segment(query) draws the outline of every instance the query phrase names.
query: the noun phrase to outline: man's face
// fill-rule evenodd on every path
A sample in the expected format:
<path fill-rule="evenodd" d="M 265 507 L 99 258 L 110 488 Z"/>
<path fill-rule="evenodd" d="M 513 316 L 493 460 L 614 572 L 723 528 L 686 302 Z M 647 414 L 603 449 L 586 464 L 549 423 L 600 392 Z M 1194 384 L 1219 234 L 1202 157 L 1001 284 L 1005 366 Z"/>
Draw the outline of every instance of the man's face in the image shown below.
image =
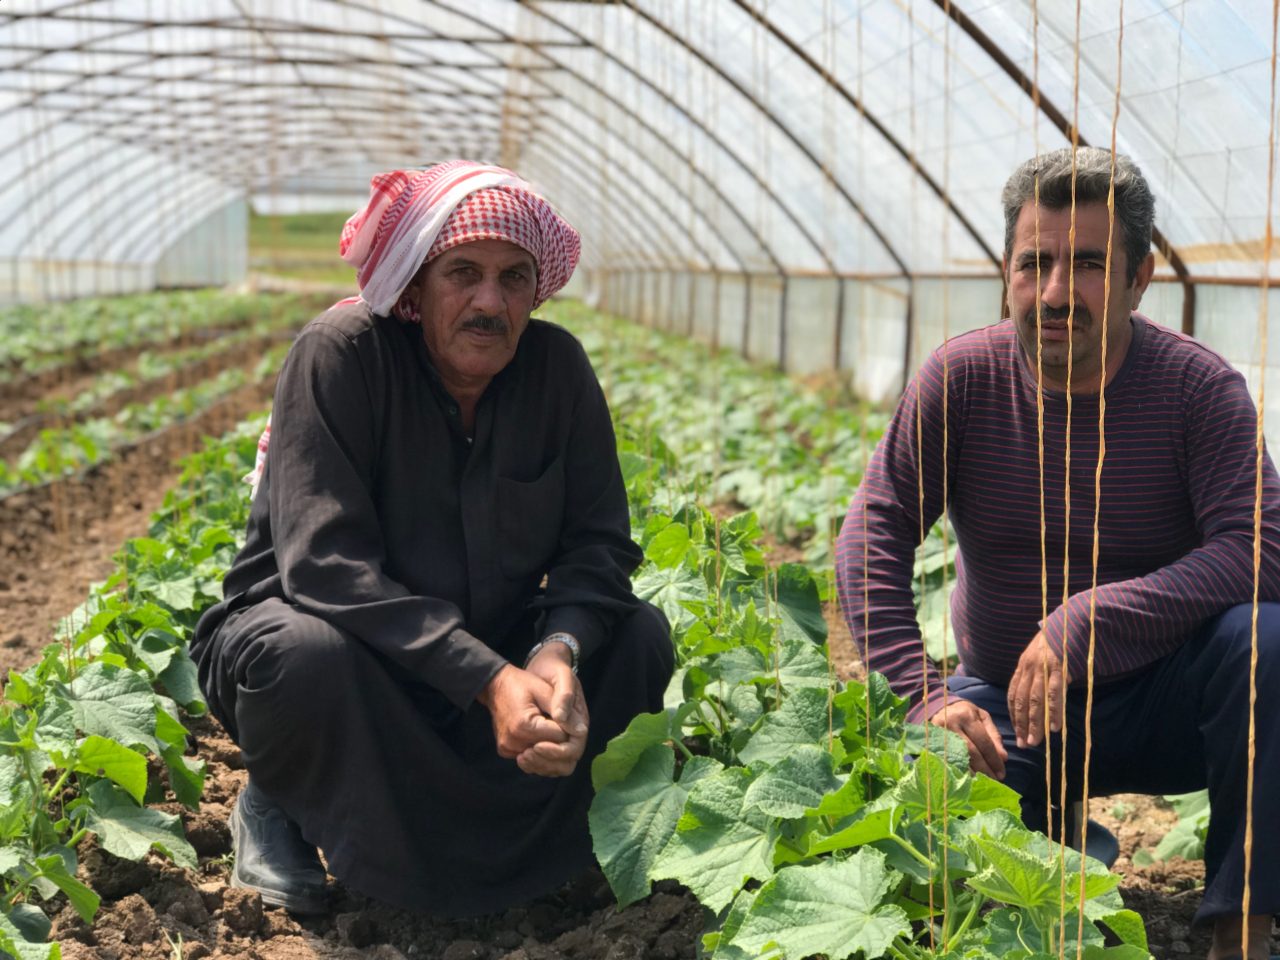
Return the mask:
<path fill-rule="evenodd" d="M 504 240 L 479 240 L 452 248 L 431 261 L 415 280 L 423 334 L 430 356 L 447 385 L 454 387 L 475 387 L 488 381 L 511 361 L 532 309 L 536 288 L 536 265 L 529 252 Z"/>
<path fill-rule="evenodd" d="M 1042 368 L 1046 385 L 1065 389 L 1070 353 L 1072 389 L 1096 389 L 1102 382 L 1102 342 L 1104 310 L 1107 318 L 1108 366 L 1122 358 L 1132 332 L 1127 318 L 1139 302 L 1154 269 L 1154 258 L 1150 254 L 1143 260 L 1133 284 L 1128 283 L 1119 224 L 1114 225 L 1111 259 L 1110 296 L 1106 297 L 1105 282 L 1109 217 L 1105 203 L 1095 202 L 1076 206 L 1074 254 L 1070 243 L 1071 210 L 1040 207 L 1038 228 L 1034 202 L 1026 203 L 1019 216 L 1006 269 L 1009 305 L 1019 339 L 1033 365 L 1037 354 L 1037 301 L 1040 305 L 1040 339 L 1042 343 Z M 1075 308 L 1071 312 L 1073 283 Z"/>

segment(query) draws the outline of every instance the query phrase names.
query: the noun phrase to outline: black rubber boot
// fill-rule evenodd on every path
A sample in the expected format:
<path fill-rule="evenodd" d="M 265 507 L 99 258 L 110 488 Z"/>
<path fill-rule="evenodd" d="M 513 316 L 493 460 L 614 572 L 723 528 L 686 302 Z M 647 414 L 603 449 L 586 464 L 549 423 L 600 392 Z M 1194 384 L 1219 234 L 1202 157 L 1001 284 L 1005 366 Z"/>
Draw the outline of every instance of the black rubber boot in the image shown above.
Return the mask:
<path fill-rule="evenodd" d="M 250 781 L 236 800 L 229 822 L 235 858 L 231 886 L 258 890 L 265 904 L 282 907 L 297 914 L 319 914 L 327 912 L 326 874 L 315 847 L 304 841 L 297 825 Z"/>

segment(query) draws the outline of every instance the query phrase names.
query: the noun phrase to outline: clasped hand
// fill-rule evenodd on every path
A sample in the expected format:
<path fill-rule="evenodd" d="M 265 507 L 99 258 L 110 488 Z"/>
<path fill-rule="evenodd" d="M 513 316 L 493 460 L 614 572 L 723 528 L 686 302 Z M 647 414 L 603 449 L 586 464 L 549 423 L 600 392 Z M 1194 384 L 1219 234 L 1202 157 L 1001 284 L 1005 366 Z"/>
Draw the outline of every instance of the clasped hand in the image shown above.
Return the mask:
<path fill-rule="evenodd" d="M 568 649 L 561 644 L 550 644 L 542 650 L 522 669 L 508 663 L 497 673 L 478 698 L 490 710 L 499 756 L 515 760 L 523 772 L 543 776 L 566 776 L 572 773 L 585 750 L 589 719 L 585 698 L 577 677 L 573 674 Z"/>

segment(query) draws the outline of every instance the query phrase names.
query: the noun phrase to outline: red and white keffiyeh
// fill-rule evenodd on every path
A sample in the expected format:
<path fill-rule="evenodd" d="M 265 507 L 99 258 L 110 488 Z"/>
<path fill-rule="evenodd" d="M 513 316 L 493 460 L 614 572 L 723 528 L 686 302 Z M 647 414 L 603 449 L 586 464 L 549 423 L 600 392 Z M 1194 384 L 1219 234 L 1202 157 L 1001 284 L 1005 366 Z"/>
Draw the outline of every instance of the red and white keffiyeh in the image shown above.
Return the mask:
<path fill-rule="evenodd" d="M 567 283 L 577 263 L 580 251 L 580 235 L 526 182 L 508 169 L 455 159 L 423 171 L 399 170 L 373 177 L 369 202 L 345 223 L 339 247 L 343 259 L 356 267 L 361 297 L 376 314 L 389 313 L 422 265 L 449 249 L 475 240 L 496 239 L 514 243 L 533 255 L 537 268 L 536 307 Z"/>
<path fill-rule="evenodd" d="M 375 314 L 385 315 L 394 310 L 405 319 L 417 319 L 416 305 L 399 303 L 404 290 L 423 265 L 449 249 L 478 240 L 506 240 L 526 250 L 536 260 L 537 282 L 533 307 L 537 307 L 567 283 L 580 257 L 580 236 L 529 184 L 509 169 L 454 159 L 423 170 L 398 170 L 373 177 L 369 202 L 345 223 L 338 248 L 343 259 L 356 267 L 360 297 Z M 271 420 L 260 439 L 254 468 L 245 478 L 255 496 L 265 467 Z"/>

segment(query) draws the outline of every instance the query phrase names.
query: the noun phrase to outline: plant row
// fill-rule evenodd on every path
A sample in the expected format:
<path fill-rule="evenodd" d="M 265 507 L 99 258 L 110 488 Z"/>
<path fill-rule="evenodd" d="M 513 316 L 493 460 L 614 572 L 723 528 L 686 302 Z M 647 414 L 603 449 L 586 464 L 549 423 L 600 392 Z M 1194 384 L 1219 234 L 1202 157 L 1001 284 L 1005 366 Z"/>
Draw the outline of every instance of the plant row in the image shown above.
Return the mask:
<path fill-rule="evenodd" d="M 12 464 L 0 462 L 0 497 L 70 474 L 107 460 L 115 449 L 156 431 L 164 429 L 202 412 L 241 387 L 260 382 L 277 371 L 288 346 L 280 345 L 265 353 L 252 369 L 230 368 L 201 383 L 158 396 L 148 402 L 129 404 L 112 416 L 91 419 L 65 427 L 45 429 Z"/>
<path fill-rule="evenodd" d="M 187 732 L 182 718 L 206 712 L 186 643 L 201 611 L 220 596 L 222 578 L 246 523 L 249 503 L 242 477 L 253 461 L 264 417 L 187 459 L 182 477 L 152 521 L 148 537 L 130 540 L 117 557 L 117 571 L 58 627 L 57 636 L 36 664 L 21 673 L 10 672 L 0 707 L 0 949 L 21 960 L 47 960 L 59 956 L 59 945 L 47 942 L 51 925 L 40 903 L 63 892 L 84 921 L 92 923 L 100 897 L 76 875 L 82 842 L 91 835 L 105 852 L 138 861 L 153 850 L 190 869 L 198 864 L 178 817 L 145 805 L 172 799 L 196 809 L 203 790 L 204 764 L 187 754 Z"/>
<path fill-rule="evenodd" d="M 183 349 L 167 351 L 155 349 L 143 351 L 126 366 L 100 372 L 90 384 L 71 397 L 45 397 L 35 405 L 36 416 L 72 416 L 89 413 L 121 392 L 159 383 L 170 378 L 182 378 L 206 361 L 235 356 L 247 346 L 273 336 L 294 332 L 305 320 L 298 312 L 288 311 L 222 334 L 216 339 Z"/>
<path fill-rule="evenodd" d="M 110 351 L 139 349 L 188 336 L 222 336 L 225 330 L 300 309 L 298 298 L 259 294 L 232 294 L 215 290 L 139 294 L 135 296 L 86 299 L 56 303 L 17 305 L 0 310 L 0 382 L 15 379 L 68 364 L 81 356 L 92 357 Z"/>
<path fill-rule="evenodd" d="M 590 815 L 596 854 L 622 905 L 645 896 L 653 880 L 676 879 L 695 893 L 711 918 L 703 942 L 707 955 L 722 960 L 762 957 L 889 957 L 900 960 L 947 956 L 1018 960 L 1080 949 L 1088 960 L 1136 960 L 1147 956 L 1144 924 L 1120 902 L 1118 876 L 1022 826 L 1018 795 L 998 782 L 969 772 L 967 751 L 953 735 L 905 722 L 906 706 L 877 674 L 865 684 L 838 682 L 830 666 L 815 581 L 806 568 L 792 564 L 770 571 L 762 561 L 760 530 L 751 512 L 721 522 L 699 504 L 697 490 L 680 484 L 678 461 L 660 438 L 622 426 L 621 451 L 636 531 L 647 558 L 634 579 L 637 594 L 660 605 L 672 621 L 678 667 L 664 712 L 639 716 L 594 763 L 592 774 L 597 793 Z M 1108 931 L 1120 946 L 1104 946 Z"/>

